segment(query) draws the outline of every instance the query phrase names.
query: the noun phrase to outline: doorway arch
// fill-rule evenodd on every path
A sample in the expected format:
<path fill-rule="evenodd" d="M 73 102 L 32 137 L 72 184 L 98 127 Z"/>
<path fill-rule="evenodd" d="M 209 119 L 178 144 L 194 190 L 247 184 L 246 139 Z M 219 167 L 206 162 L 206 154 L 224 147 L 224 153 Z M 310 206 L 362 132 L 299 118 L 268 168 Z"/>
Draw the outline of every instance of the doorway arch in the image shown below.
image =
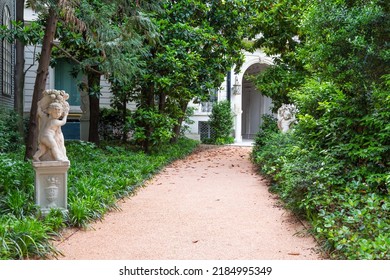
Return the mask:
<path fill-rule="evenodd" d="M 262 95 L 260 91 L 256 89 L 254 83 L 249 80 L 248 77 L 249 76 L 258 74 L 266 69 L 270 65 L 263 63 L 255 63 L 250 66 L 244 73 L 242 80 L 242 101 L 241 99 L 242 106 L 241 129 L 242 140 L 250 139 L 254 139 L 259 130 L 259 128 L 262 122 L 262 116 L 265 114 L 272 114 L 271 108 L 272 104 L 271 98 Z"/>

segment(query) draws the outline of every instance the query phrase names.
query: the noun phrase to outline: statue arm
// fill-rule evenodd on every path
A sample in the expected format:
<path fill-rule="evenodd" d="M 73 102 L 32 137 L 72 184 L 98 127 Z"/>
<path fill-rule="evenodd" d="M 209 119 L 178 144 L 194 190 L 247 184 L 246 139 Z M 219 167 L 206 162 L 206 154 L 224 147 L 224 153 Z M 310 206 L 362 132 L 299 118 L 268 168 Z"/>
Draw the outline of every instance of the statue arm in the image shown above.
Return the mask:
<path fill-rule="evenodd" d="M 38 112 L 37 110 L 38 116 L 42 118 L 44 115 L 44 114 L 40 105 L 39 103 L 38 106 Z"/>
<path fill-rule="evenodd" d="M 65 108 L 64 112 L 64 116 L 61 121 L 60 119 L 59 121 L 59 125 L 61 126 L 65 125 L 67 121 L 67 117 L 69 113 L 69 108 Z"/>

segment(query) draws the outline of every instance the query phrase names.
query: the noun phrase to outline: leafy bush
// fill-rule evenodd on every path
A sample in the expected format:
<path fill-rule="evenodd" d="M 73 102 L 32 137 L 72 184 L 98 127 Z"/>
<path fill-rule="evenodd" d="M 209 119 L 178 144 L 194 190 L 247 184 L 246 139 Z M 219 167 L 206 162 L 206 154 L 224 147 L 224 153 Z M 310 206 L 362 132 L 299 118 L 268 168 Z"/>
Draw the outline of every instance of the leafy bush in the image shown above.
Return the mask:
<path fill-rule="evenodd" d="M 323 150 L 319 151 L 309 147 L 297 133 L 299 129 L 293 133 L 284 134 L 268 130 L 260 131 L 252 155 L 252 159 L 259 167 L 260 171 L 270 179 L 273 191 L 277 192 L 285 202 L 287 207 L 307 219 L 312 223 L 314 233 L 322 243 L 331 257 L 337 259 L 390 259 L 390 249 L 389 245 L 390 235 L 390 198 L 388 194 L 378 193 L 377 189 L 365 180 L 356 176 L 359 167 L 352 169 L 348 168 L 346 162 L 334 157 L 334 153 Z"/>
<path fill-rule="evenodd" d="M 264 146 L 267 142 L 267 137 L 271 136 L 273 131 L 274 132 L 278 132 L 277 121 L 277 119 L 272 115 L 270 115 L 266 114 L 262 116 L 262 120 L 263 120 L 258 132 L 255 138 L 255 148 L 259 148 Z"/>
<path fill-rule="evenodd" d="M 168 143 L 174 135 L 173 128 L 176 123 L 176 121 L 165 114 L 161 113 L 154 109 L 146 109 L 138 108 L 136 112 L 132 116 L 128 118 L 128 123 L 129 129 L 133 131 L 132 140 L 137 144 L 143 147 L 146 152 L 151 152 L 149 151 L 153 149 L 157 149 L 161 145 Z"/>
<path fill-rule="evenodd" d="M 121 113 L 117 110 L 113 109 L 104 108 L 100 110 L 99 121 L 99 135 L 102 140 L 110 141 L 115 140 L 123 140 L 123 134 L 125 130 L 125 122 L 122 117 Z"/>
<path fill-rule="evenodd" d="M 34 188 L 33 187 L 34 179 L 33 175 L 33 171 L 30 163 L 21 160 L 22 156 L 22 152 L 18 152 L 20 153 L 10 154 L 0 153 L 0 198 L 5 196 L 7 194 L 13 194 L 14 198 L 13 199 L 9 198 L 8 201 L 10 202 L 14 199 L 16 204 L 18 199 L 25 200 L 21 197 L 17 198 L 19 196 L 27 196 L 30 198 L 32 197 Z M 5 201 L 3 197 L 0 201 L 0 211 L 2 211 L 1 205 L 3 205 Z"/>
<path fill-rule="evenodd" d="M 19 117 L 16 112 L 2 107 L 0 107 L 0 153 L 5 152 L 14 151 L 20 149 L 23 140 L 20 134 L 18 129 Z"/>
<path fill-rule="evenodd" d="M 263 172 L 273 180 L 274 188 L 286 202 L 287 206 L 308 218 L 312 223 L 314 233 L 323 243 L 332 258 L 341 259 L 390 259 L 390 213 L 389 209 L 390 191 L 390 122 L 390 86 L 388 41 L 385 35 L 389 30 L 389 20 L 388 5 L 383 1 L 329 1 L 310 2 L 303 11 L 297 32 L 302 40 L 294 51 L 294 61 L 281 55 L 281 61 L 287 64 L 287 72 L 282 69 L 267 72 L 266 76 L 270 84 L 265 86 L 264 93 L 272 96 L 278 102 L 288 99 L 299 107 L 298 123 L 293 132 L 283 135 L 266 130 L 256 142 L 253 158 Z M 290 69 L 301 71 L 296 75 L 291 73 Z M 277 23 L 279 18 L 273 18 Z"/>
<path fill-rule="evenodd" d="M 210 127 L 213 132 L 210 139 L 205 141 L 208 143 L 220 145 L 229 144 L 234 142 L 234 138 L 232 137 L 233 121 L 233 114 L 231 110 L 230 103 L 229 101 L 222 101 L 213 105 L 213 106 L 209 121 Z"/>

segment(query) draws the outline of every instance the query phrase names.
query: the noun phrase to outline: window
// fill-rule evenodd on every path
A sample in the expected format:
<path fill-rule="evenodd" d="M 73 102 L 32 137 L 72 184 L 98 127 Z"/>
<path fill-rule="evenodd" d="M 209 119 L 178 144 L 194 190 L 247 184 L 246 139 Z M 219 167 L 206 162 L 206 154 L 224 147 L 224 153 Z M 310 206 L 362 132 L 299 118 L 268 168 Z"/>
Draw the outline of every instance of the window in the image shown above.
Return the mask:
<path fill-rule="evenodd" d="M 199 121 L 198 124 L 198 129 L 200 136 L 200 138 L 203 142 L 203 140 L 212 138 L 215 134 L 214 130 L 211 127 L 209 123 L 210 122 L 204 121 Z"/>
<path fill-rule="evenodd" d="M 59 59 L 56 64 L 55 69 L 55 88 L 59 90 L 63 90 L 67 92 L 70 96 L 68 101 L 71 106 L 81 106 L 80 95 L 78 85 L 82 78 L 82 73 L 75 73 L 74 67 L 72 63 L 71 63 L 66 59 Z"/>
<path fill-rule="evenodd" d="M 3 38 L 2 47 L 2 93 L 5 95 L 11 96 L 12 94 L 12 45 L 8 40 L 4 39 Z M 10 12 L 8 6 L 5 6 L 3 11 L 3 15 L 2 22 L 5 27 L 6 25 L 8 29 L 11 29 L 11 17 Z"/>
<path fill-rule="evenodd" d="M 214 90 L 210 90 L 209 100 L 205 102 L 201 102 L 201 112 L 211 112 L 212 110 L 213 104 L 217 102 L 218 100 L 218 90 L 216 89 L 212 89 Z"/>

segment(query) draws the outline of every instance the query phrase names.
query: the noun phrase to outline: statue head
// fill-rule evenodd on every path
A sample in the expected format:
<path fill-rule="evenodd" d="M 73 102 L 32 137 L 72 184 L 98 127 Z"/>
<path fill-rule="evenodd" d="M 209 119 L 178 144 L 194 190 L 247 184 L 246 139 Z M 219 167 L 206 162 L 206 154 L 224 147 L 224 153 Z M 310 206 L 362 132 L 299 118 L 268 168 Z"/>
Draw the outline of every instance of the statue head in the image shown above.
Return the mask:
<path fill-rule="evenodd" d="M 49 115 L 53 118 L 57 119 L 61 117 L 63 113 L 63 105 L 61 103 L 55 102 L 53 102 L 49 104 L 47 111 Z"/>

